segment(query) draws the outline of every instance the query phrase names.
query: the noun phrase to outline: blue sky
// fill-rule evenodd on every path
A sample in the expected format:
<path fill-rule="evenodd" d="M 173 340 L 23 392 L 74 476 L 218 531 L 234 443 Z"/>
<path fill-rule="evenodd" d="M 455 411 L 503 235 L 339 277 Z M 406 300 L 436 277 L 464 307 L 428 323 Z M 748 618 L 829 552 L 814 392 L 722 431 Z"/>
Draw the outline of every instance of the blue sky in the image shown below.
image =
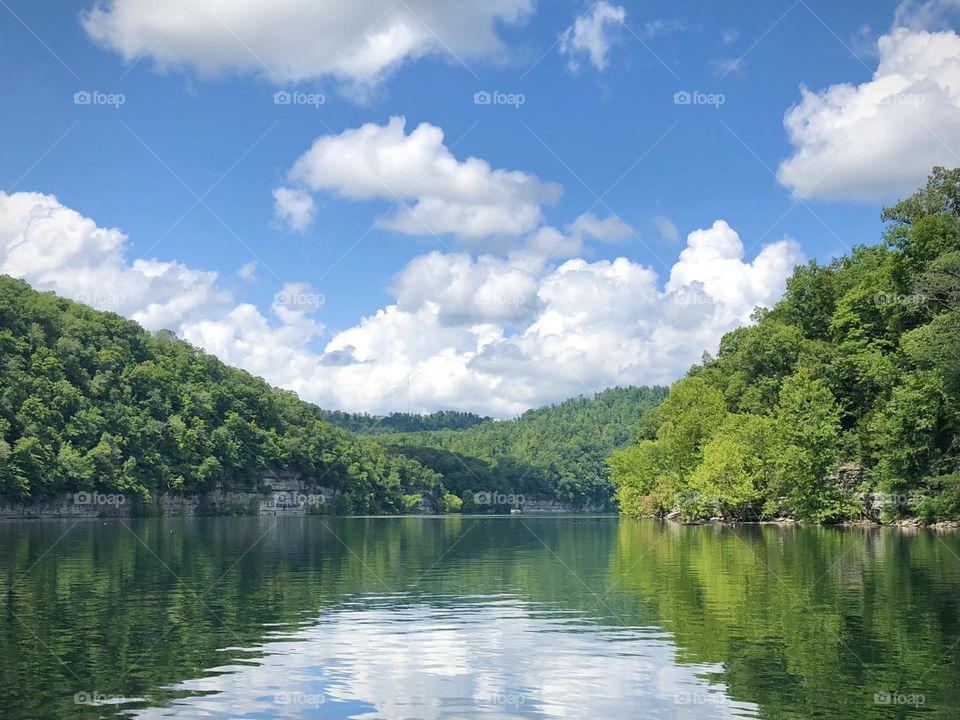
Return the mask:
<path fill-rule="evenodd" d="M 746 305 L 775 302 L 789 265 L 803 258 L 826 260 L 857 243 L 879 240 L 879 208 L 921 181 L 932 164 L 956 165 L 957 62 L 952 2 L 599 2 L 508 0 L 464 3 L 452 14 L 425 0 L 354 7 L 338 0 L 284 3 L 286 11 L 264 12 L 269 3 L 167 3 L 162 11 L 141 0 L 83 2 L 5 0 L 0 10 L 1 91 L 8 109 L 0 118 L 0 188 L 53 212 L 71 212 L 57 232 L 120 231 L 128 239 L 51 263 L 42 242 L 24 259 L 29 211 L 8 209 L 3 271 L 153 325 L 162 320 L 187 339 L 324 405 L 379 412 L 468 406 L 499 415 L 617 383 L 669 381 L 750 313 Z M 400 207 L 413 207 L 403 230 L 373 225 L 406 189 L 407 170 L 358 169 L 353 151 L 376 152 L 393 117 L 405 117 L 401 147 L 422 122 L 439 130 L 423 135 L 428 157 L 410 171 L 438 187 L 405 197 Z M 748 269 L 763 246 L 779 243 L 780 259 L 725 288 L 709 269 L 708 245 Z M 137 257 L 179 265 L 171 287 L 97 274 L 111 262 L 135 273 Z M 707 307 L 711 318 L 656 325 L 668 312 L 648 298 L 684 289 L 703 294 L 680 309 Z M 743 257 L 710 234 L 683 270 L 674 269 L 692 231 L 715 229 L 720 219 L 740 237 Z M 283 186 L 312 202 L 311 222 L 298 230 L 278 215 L 273 191 Z M 648 319 L 625 331 L 622 344 L 582 330 L 626 321 L 609 306 L 633 302 Z M 472 272 L 494 279 L 519 266 L 525 275 L 515 291 L 450 289 Z M 566 252 L 516 259 L 544 227 L 575 240 Z M 596 306 L 561 308 L 562 298 L 578 296 L 564 281 L 614 282 L 613 294 L 596 289 Z M 495 202 L 497 221 L 455 230 L 444 219 Z M 205 285 L 201 300 L 151 319 L 150 304 L 172 306 L 191 283 Z M 362 321 L 394 307 L 413 315 L 430 306 L 432 319 L 391 318 L 375 329 Z M 605 238 L 568 229 L 586 212 L 609 223 Z M 321 157 L 302 161 L 313 181 L 289 171 L 319 137 L 329 140 Z M 275 104 L 277 91 L 322 95 L 322 104 Z M 476 92 L 523 96 L 521 105 L 475 103 Z M 802 101 L 801 86 L 812 94 L 790 133 L 784 117 Z M 523 186 L 538 198 L 524 206 L 500 196 Z M 512 305 L 503 312 L 464 310 L 463 292 L 472 303 Z M 430 334 L 429 349 L 396 349 L 397 332 L 409 343 Z M 490 166 L 476 178 L 464 162 L 471 156 Z M 359 139 L 349 133 L 367 124 L 384 129 Z M 446 287 L 437 279 L 456 261 L 462 263 Z M 289 297 L 308 298 L 307 305 L 277 310 Z M 897 131 L 907 123 L 924 131 L 901 140 Z M 256 307 L 256 317 L 237 320 L 236 308 Z M 498 170 L 522 172 L 522 185 L 497 174 Z M 91 104 L 76 104 L 75 93 L 98 93 Z M 637 356 L 613 363 L 590 353 Z M 692 104 L 677 104 L 681 92 L 700 93 Z M 512 339 L 537 334 L 536 347 Z M 874 77 L 881 59 L 892 72 Z M 678 232 L 661 232 L 665 218 Z"/>

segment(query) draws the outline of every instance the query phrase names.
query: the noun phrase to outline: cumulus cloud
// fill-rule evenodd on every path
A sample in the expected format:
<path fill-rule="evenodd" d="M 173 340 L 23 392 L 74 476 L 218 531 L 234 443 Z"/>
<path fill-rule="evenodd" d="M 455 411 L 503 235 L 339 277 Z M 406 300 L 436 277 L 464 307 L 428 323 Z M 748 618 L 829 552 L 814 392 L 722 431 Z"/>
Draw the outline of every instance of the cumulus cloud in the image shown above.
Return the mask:
<path fill-rule="evenodd" d="M 894 28 L 878 39 L 879 62 L 872 79 L 859 85 L 839 84 L 818 92 L 801 87 L 802 100 L 785 114 L 785 126 L 795 152 L 779 166 L 778 179 L 799 198 L 852 199 L 866 201 L 888 201 L 907 194 L 924 181 L 932 166 L 956 164 L 956 149 L 960 144 L 960 37 L 954 30 L 932 31 L 922 28 L 937 25 L 944 12 L 960 5 L 956 0 L 920 3 L 910 2 L 901 5 Z"/>
<path fill-rule="evenodd" d="M 102 0 L 81 16 L 84 29 L 97 44 L 120 54 L 127 63 L 148 55 L 161 70 L 191 68 L 208 77 L 232 72 L 251 73 L 276 83 L 331 77 L 355 86 L 371 86 L 406 62 L 430 55 L 446 56 L 463 62 L 502 55 L 505 50 L 498 34 L 498 24 L 519 24 L 533 11 L 534 0 L 464 0 L 460 2 L 369 0 L 354 2 L 346 0 L 286 0 L 272 3 L 259 0 L 201 3 L 190 0 Z"/>
<path fill-rule="evenodd" d="M 50 290 L 100 309 L 126 315 L 150 329 L 168 328 L 174 329 L 187 320 L 207 314 L 229 301 L 229 294 L 217 287 L 217 273 L 195 270 L 177 262 L 138 258 L 129 264 L 125 258 L 127 238 L 119 229 L 99 228 L 94 221 L 63 205 L 53 195 L 25 192 L 9 194 L 0 191 L 0 273 L 22 278 L 41 290 Z"/>
<path fill-rule="evenodd" d="M 448 253 L 432 252 L 413 259 L 395 278 L 393 292 L 400 309 L 413 312 L 436 305 L 438 319 L 442 324 L 516 323 L 530 318 L 534 313 L 537 301 L 538 279 L 532 270 L 513 264 L 508 260 L 485 254 L 475 260 L 468 253 Z"/>
<path fill-rule="evenodd" d="M 37 287 L 126 315 L 153 329 L 165 327 L 215 355 L 325 407 L 379 413 L 401 410 L 465 409 L 503 417 L 532 407 L 618 384 L 667 383 L 680 375 L 707 350 L 715 350 L 721 334 L 747 322 L 755 305 L 770 305 L 778 298 L 794 265 L 803 260 L 797 244 L 787 239 L 766 246 L 750 261 L 739 236 L 724 220 L 692 233 L 667 279 L 652 269 L 624 257 L 593 262 L 575 257 L 556 263 L 566 253 L 581 251 L 581 240 L 550 227 L 539 228 L 508 255 L 432 252 L 412 259 L 397 275 L 391 288 L 395 301 L 343 330 L 331 333 L 316 317 L 326 298 L 307 283 L 284 282 L 267 310 L 235 301 L 219 287 L 217 275 L 170 261 L 125 259 L 126 237 L 117 229 L 105 229 L 49 196 L 35 193 L 0 194 L 0 272 L 22 277 Z M 602 234 L 620 226 L 589 215 L 579 221 L 584 234 Z"/>
<path fill-rule="evenodd" d="M 282 187 L 278 187 L 273 190 L 275 216 L 291 230 L 299 232 L 304 230 L 312 223 L 315 213 L 315 203 L 312 196 L 302 189 Z"/>
<path fill-rule="evenodd" d="M 212 349 L 212 339 L 222 342 L 215 351 L 327 407 L 384 412 L 401 409 L 426 410 L 441 408 L 470 409 L 497 416 L 509 416 L 535 406 L 614 385 L 670 382 L 698 360 L 704 350 L 714 351 L 723 333 L 746 323 L 756 305 L 771 305 L 782 293 L 787 275 L 803 258 L 797 243 L 786 239 L 767 246 L 751 261 L 745 260 L 742 240 L 728 224 L 722 221 L 692 234 L 665 283 L 653 269 L 624 258 L 591 262 L 577 257 L 555 266 L 526 248 L 507 258 L 434 252 L 413 259 L 396 277 L 392 290 L 396 300 L 348 329 L 333 334 L 319 354 L 298 346 L 280 348 L 269 327 L 254 315 L 235 317 L 200 329 L 188 328 L 187 338 Z"/>
<path fill-rule="evenodd" d="M 605 0 L 601 0 L 593 6 L 589 12 L 577 18 L 573 24 L 564 31 L 560 38 L 560 52 L 568 56 L 568 65 L 573 72 L 579 69 L 580 57 L 585 55 L 593 67 L 603 71 L 608 65 L 608 54 L 612 41 L 610 35 L 616 27 L 625 25 L 626 10 L 621 6 L 611 4 Z"/>
<path fill-rule="evenodd" d="M 386 125 L 371 123 L 333 135 L 320 136 L 288 171 L 288 181 L 302 188 L 300 198 L 306 191 L 325 192 L 351 199 L 384 199 L 398 206 L 379 222 L 380 226 L 411 235 L 451 234 L 463 239 L 475 240 L 498 235 L 519 235 L 535 229 L 542 220 L 541 204 L 555 202 L 562 192 L 559 185 L 543 182 L 534 175 L 519 171 L 494 169 L 486 161 L 473 157 L 459 161 L 444 143 L 444 132 L 438 127 L 424 122 L 407 134 L 403 117 L 392 117 Z"/>

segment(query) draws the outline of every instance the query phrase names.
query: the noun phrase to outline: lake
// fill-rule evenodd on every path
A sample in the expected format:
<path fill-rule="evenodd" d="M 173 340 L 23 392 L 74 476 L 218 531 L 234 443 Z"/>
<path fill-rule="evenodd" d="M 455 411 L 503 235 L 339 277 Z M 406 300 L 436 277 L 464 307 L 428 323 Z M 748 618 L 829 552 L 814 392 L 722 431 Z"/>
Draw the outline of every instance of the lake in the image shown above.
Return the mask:
<path fill-rule="evenodd" d="M 0 652 L 0 718 L 460 718 L 464 717 L 593 718 L 959 718 L 960 705 L 960 534 L 885 529 L 778 526 L 685 526 L 607 517 L 574 516 L 346 518 L 298 517 L 8 522 L 0 525 L 0 570 L 4 607 Z"/>

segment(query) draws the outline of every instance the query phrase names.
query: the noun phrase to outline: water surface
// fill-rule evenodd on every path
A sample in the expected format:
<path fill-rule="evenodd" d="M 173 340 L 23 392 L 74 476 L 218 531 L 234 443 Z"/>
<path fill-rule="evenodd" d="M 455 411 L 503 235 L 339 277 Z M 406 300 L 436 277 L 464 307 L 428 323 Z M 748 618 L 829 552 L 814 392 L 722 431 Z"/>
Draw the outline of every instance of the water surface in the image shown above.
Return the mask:
<path fill-rule="evenodd" d="M 0 641 L 0 718 L 414 718 L 517 717 L 540 718 L 960 718 L 960 535 L 878 529 L 679 526 L 606 517 L 520 517 L 489 518 L 244 518 L 13 522 L 0 525 L 0 585 L 5 606 Z"/>

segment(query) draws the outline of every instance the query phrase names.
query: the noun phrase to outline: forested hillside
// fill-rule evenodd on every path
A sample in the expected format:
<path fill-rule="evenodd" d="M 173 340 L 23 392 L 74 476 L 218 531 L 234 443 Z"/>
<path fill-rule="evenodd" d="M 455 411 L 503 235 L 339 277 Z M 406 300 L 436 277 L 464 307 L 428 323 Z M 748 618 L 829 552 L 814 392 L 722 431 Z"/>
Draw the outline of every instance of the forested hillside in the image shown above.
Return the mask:
<path fill-rule="evenodd" d="M 570 503 L 608 503 L 613 492 L 604 460 L 612 451 L 633 439 L 637 422 L 666 395 L 666 387 L 611 388 L 590 398 L 582 397 L 571 399 L 556 405 L 528 411 L 515 420 L 486 422 L 461 431 L 446 431 L 393 435 L 382 438 L 395 450 L 442 474 L 448 491 L 464 499 L 464 510 L 473 510 L 473 493 L 480 491 L 545 495 Z"/>
<path fill-rule="evenodd" d="M 342 512 L 397 512 L 405 509 L 423 494 L 442 499 L 442 477 L 400 454 L 390 454 L 373 439 L 353 436 L 325 421 L 322 410 L 196 349 L 166 333 L 149 334 L 135 323 L 31 288 L 21 281 L 0 275 L 0 495 L 37 500 L 56 492 L 98 489 L 147 498 L 158 491 L 204 492 L 218 486 L 253 489 L 267 470 L 294 472 L 344 492 L 335 510 Z"/>
<path fill-rule="evenodd" d="M 475 507 L 473 493 L 541 494 L 569 501 L 607 502 L 613 492 L 603 458 L 631 439 L 634 425 L 666 392 L 665 388 L 615 389 L 527 413 L 515 421 L 495 422 L 470 413 L 440 412 L 422 416 L 400 413 L 381 418 L 323 410 L 230 366 L 165 332 L 150 334 L 132 321 L 32 289 L 21 281 L 0 275 L 0 495 L 37 501 L 56 493 L 93 489 L 150 499 L 160 492 L 204 493 L 215 488 L 255 489 L 267 472 L 295 473 L 343 493 L 333 512 L 404 512 L 424 499 L 440 510 L 457 511 L 465 498 L 467 509 L 506 511 L 504 507 Z"/>
<path fill-rule="evenodd" d="M 345 430 L 361 434 L 400 433 L 442 430 L 462 430 L 488 421 L 492 419 L 472 413 L 453 411 L 439 411 L 427 414 L 396 412 L 385 416 L 322 410 L 324 419 Z"/>
<path fill-rule="evenodd" d="M 885 243 L 860 247 L 825 267 L 814 262 L 795 269 L 784 298 L 771 311 L 757 311 L 756 324 L 725 335 L 716 359 L 709 359 L 671 387 L 669 398 L 646 418 L 639 442 L 612 455 L 609 463 L 623 512 L 636 515 L 663 515 L 676 508 L 686 517 L 768 518 L 785 516 L 818 521 L 858 518 L 863 515 L 863 493 L 883 493 L 876 500 L 885 519 L 915 515 L 927 520 L 960 516 L 960 170 L 935 169 L 924 189 L 883 212 Z"/>

